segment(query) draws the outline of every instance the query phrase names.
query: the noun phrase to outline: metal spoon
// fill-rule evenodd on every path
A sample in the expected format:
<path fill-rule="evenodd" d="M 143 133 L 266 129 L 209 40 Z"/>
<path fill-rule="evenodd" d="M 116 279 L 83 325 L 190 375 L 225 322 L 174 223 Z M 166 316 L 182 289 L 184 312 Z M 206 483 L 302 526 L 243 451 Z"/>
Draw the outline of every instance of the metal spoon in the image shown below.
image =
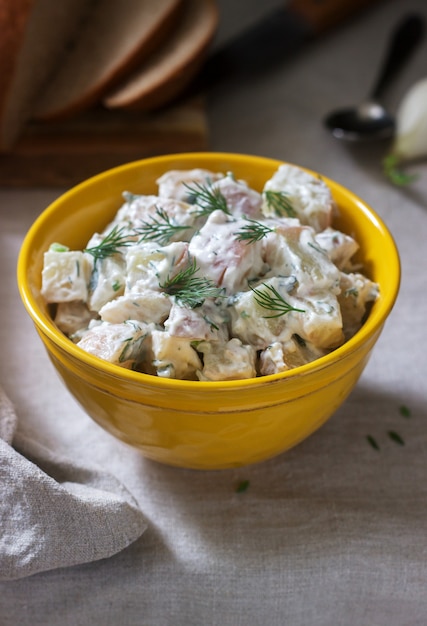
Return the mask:
<path fill-rule="evenodd" d="M 395 27 L 390 40 L 389 48 L 377 80 L 368 98 L 358 106 L 335 111 L 326 116 L 323 122 L 336 138 L 355 141 L 390 138 L 395 130 L 395 121 L 393 117 L 383 106 L 380 102 L 383 92 L 405 63 L 422 39 L 424 32 L 424 21 L 422 17 L 416 14 L 409 14 Z"/>

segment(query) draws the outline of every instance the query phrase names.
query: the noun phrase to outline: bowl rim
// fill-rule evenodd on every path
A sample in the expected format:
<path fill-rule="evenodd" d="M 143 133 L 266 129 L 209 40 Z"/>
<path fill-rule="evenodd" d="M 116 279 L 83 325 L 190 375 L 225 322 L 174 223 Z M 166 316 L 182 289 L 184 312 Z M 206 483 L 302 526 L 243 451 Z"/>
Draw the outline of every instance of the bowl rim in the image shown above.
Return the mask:
<path fill-rule="evenodd" d="M 336 181 L 311 169 L 298 165 L 299 168 L 315 176 L 321 176 L 328 186 L 347 199 L 367 216 L 369 220 L 382 235 L 388 245 L 392 263 L 390 270 L 395 279 L 393 287 L 388 294 L 383 295 L 360 329 L 351 338 L 329 353 L 307 364 L 279 373 L 239 380 L 217 381 L 194 381 L 165 378 L 130 370 L 108 362 L 85 351 L 77 346 L 58 330 L 51 319 L 40 308 L 29 283 L 27 269 L 31 262 L 32 245 L 36 235 L 49 217 L 57 211 L 64 201 L 113 176 L 118 176 L 123 172 L 149 164 L 169 163 L 174 160 L 187 161 L 198 159 L 211 159 L 218 160 L 237 159 L 251 163 L 258 161 L 277 167 L 282 164 L 292 164 L 284 160 L 248 154 L 227 152 L 210 152 L 203 151 L 171 154 L 139 159 L 103 171 L 71 187 L 50 203 L 40 214 L 29 228 L 21 245 L 18 257 L 17 268 L 18 289 L 23 303 L 38 331 L 47 336 L 56 347 L 92 368 L 114 377 L 119 377 L 130 382 L 143 383 L 162 389 L 188 390 L 201 389 L 237 389 L 298 377 L 302 377 L 330 366 L 344 357 L 360 349 L 366 341 L 381 330 L 395 303 L 399 291 L 401 276 L 401 269 L 399 253 L 393 237 L 385 223 L 369 205 L 352 191 Z"/>

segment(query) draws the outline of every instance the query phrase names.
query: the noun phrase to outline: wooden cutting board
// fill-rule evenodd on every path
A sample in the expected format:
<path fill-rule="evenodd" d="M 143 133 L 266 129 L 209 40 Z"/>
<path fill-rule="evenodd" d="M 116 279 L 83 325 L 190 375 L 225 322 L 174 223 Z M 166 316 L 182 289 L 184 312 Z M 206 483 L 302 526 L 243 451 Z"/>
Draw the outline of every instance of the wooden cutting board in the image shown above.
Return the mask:
<path fill-rule="evenodd" d="M 25 133 L 11 152 L 0 154 L 0 185 L 4 187 L 69 187 L 97 173 L 133 160 L 164 154 L 191 151 L 202 151 L 208 149 L 208 127 L 203 97 L 150 114 L 117 112 L 98 109 L 62 122 L 33 122 L 29 124 Z"/>

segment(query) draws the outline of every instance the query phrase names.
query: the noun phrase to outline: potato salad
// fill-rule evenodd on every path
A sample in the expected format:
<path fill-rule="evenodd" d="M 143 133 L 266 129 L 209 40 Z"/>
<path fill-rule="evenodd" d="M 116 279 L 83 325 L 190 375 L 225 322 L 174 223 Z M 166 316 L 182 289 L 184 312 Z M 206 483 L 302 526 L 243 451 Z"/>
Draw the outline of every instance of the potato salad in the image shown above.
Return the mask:
<path fill-rule="evenodd" d="M 50 306 L 56 326 L 82 349 L 113 364 L 160 377 L 204 381 L 238 380 L 279 373 L 308 363 L 335 349 L 349 339 L 362 325 L 370 305 L 378 296 L 378 288 L 352 260 L 359 246 L 353 237 L 333 228 L 331 219 L 337 210 L 330 189 L 322 179 L 292 165 L 282 164 L 259 192 L 231 172 L 219 173 L 201 169 L 168 171 L 157 180 L 157 195 L 139 195 L 124 190 L 123 201 L 111 223 L 101 232 L 93 234 L 83 250 L 71 250 L 60 243 L 53 243 L 45 254 L 42 275 L 42 294 Z"/>

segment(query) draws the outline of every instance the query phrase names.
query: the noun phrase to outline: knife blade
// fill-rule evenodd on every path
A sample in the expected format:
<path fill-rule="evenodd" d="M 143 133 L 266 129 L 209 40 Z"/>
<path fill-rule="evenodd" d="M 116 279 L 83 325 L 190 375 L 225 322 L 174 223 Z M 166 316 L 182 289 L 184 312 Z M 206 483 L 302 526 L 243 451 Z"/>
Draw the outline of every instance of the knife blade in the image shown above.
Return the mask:
<path fill-rule="evenodd" d="M 270 70 L 303 47 L 304 44 L 336 26 L 363 9 L 370 7 L 382 0 L 292 0 L 271 10 L 257 22 L 211 53 L 187 91 L 186 97 L 209 91 L 219 84 L 246 80 L 258 73 Z"/>

